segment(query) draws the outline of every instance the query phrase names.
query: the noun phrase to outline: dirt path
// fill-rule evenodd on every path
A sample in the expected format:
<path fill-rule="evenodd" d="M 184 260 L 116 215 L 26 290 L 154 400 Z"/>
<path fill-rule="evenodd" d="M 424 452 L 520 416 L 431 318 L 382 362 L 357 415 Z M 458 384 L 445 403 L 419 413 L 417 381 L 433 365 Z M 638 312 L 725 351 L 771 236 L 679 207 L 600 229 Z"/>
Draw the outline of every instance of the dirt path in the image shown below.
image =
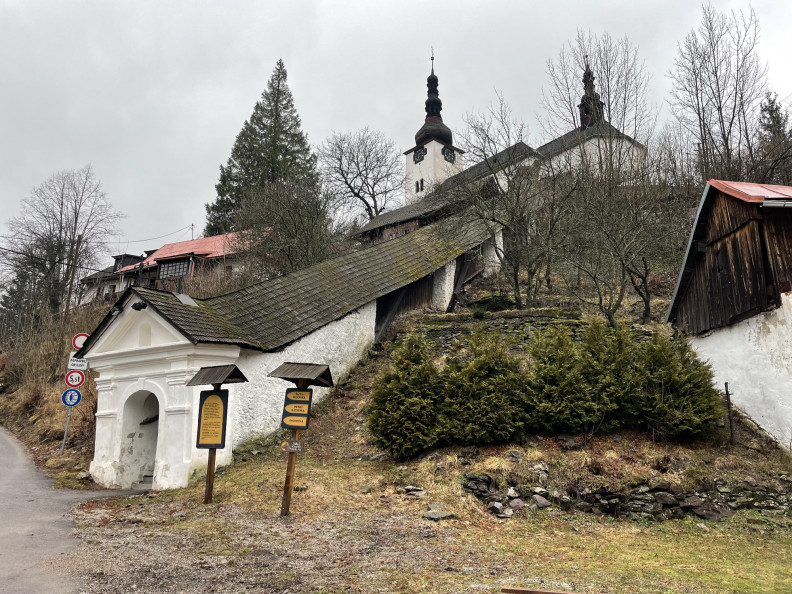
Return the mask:
<path fill-rule="evenodd" d="M 77 543 L 71 536 L 74 522 L 65 516 L 71 507 L 80 502 L 117 493 L 112 492 L 55 490 L 51 481 L 41 471 L 37 470 L 18 442 L 4 429 L 0 429 L 0 523 L 0 592 L 7 593 L 62 593 L 79 591 L 82 580 L 58 572 L 51 560 L 71 555 Z"/>

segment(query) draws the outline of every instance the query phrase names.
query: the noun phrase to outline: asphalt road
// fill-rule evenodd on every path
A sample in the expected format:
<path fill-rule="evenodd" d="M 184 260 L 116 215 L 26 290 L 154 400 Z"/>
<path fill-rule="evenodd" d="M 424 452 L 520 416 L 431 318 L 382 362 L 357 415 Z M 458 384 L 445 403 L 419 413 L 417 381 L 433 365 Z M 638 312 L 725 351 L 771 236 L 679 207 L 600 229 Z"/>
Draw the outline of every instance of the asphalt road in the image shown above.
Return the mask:
<path fill-rule="evenodd" d="M 54 490 L 52 483 L 33 463 L 17 441 L 0 427 L 0 593 L 64 593 L 80 591 L 81 582 L 56 573 L 49 561 L 62 555 L 74 554 L 77 542 L 71 535 L 73 523 L 63 515 L 73 506 L 80 502 L 118 493 L 106 491 L 84 491 Z"/>

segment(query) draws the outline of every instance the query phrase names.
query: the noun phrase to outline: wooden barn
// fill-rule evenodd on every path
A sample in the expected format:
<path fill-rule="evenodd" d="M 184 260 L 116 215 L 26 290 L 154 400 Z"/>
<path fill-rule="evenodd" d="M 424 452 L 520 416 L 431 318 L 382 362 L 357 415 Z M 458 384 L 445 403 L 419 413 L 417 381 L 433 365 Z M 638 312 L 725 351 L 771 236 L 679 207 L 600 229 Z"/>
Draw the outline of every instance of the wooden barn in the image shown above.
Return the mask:
<path fill-rule="evenodd" d="M 750 183 L 709 180 L 702 196 L 675 291 L 666 318 L 675 328 L 691 336 L 691 342 L 698 352 L 712 363 L 718 383 L 728 382 L 736 403 L 758 423 L 785 445 L 792 443 L 792 297 L 792 187 Z"/>

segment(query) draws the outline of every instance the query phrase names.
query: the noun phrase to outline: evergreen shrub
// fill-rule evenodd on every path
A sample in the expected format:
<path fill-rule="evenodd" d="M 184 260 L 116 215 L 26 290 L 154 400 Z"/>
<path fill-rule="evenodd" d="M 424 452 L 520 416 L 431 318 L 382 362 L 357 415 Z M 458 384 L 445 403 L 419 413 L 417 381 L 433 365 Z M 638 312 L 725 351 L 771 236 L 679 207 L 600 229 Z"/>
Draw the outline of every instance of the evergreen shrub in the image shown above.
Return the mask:
<path fill-rule="evenodd" d="M 625 429 L 647 430 L 662 438 L 684 440 L 702 437 L 713 431 L 723 411 L 710 366 L 699 359 L 686 341 L 656 334 L 647 342 L 637 343 L 627 327 L 611 329 L 596 319 L 584 330 L 578 343 L 572 339 L 569 331 L 559 327 L 531 334 L 528 344 L 528 360 L 509 354 L 508 345 L 500 334 L 473 334 L 467 354 L 449 360 L 439 369 L 425 340 L 415 334 L 408 334 L 394 352 L 391 366 L 374 382 L 368 425 L 376 444 L 401 460 L 442 445 L 482 445 L 515 441 L 535 432 L 590 434 Z"/>
<path fill-rule="evenodd" d="M 442 401 L 442 390 L 439 372 L 435 364 L 428 345 L 422 337 L 416 334 L 408 334 L 393 354 L 391 366 L 377 377 L 372 390 L 368 427 L 377 446 L 387 451 L 397 459 L 405 459 L 435 446 L 438 440 L 438 418 Z"/>
<path fill-rule="evenodd" d="M 713 384 L 713 372 L 709 365 L 699 359 L 684 337 L 674 340 L 655 334 L 651 340 L 641 346 L 640 355 L 646 376 L 643 389 L 642 424 L 648 429 L 662 437 L 673 439 L 692 439 L 712 432 L 723 413 L 723 408 L 719 393 Z"/>
<path fill-rule="evenodd" d="M 470 340 L 471 355 L 467 361 L 452 360 L 447 363 L 442 371 L 445 387 L 445 392 L 440 420 L 442 433 L 440 442 L 445 445 L 479 445 L 507 442 L 521 435 L 523 426 L 521 415 L 524 405 L 524 386 L 526 378 L 520 360 L 509 354 L 507 343 L 499 336 L 493 334 L 477 333 Z"/>

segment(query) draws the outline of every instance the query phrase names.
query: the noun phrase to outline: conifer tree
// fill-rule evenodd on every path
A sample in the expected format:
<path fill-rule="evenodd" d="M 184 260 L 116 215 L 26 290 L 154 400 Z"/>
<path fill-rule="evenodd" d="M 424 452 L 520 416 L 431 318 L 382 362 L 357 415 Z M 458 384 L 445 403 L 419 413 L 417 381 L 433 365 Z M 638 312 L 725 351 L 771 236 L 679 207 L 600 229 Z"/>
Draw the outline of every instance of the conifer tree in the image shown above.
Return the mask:
<path fill-rule="evenodd" d="M 299 180 L 303 185 L 307 182 L 318 185 L 316 167 L 316 158 L 312 153 L 294 104 L 294 100 L 287 84 L 287 72 L 282 60 L 278 60 L 274 71 L 261 98 L 256 104 L 250 119 L 245 122 L 237 137 L 226 165 L 220 167 L 220 177 L 216 186 L 217 198 L 213 203 L 206 205 L 207 221 L 204 231 L 205 235 L 215 235 L 239 229 L 242 224 L 238 216 L 244 198 L 272 183 Z"/>

